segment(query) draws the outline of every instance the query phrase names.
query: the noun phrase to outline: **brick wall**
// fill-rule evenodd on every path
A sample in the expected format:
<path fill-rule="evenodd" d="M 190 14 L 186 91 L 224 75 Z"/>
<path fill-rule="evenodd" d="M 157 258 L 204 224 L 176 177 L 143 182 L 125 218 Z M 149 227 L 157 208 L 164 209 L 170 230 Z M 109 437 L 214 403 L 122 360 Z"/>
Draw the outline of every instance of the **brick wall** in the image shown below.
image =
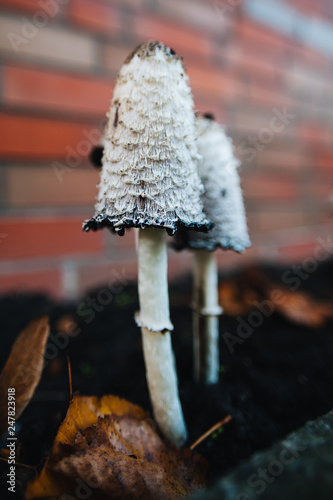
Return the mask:
<path fill-rule="evenodd" d="M 83 234 L 80 222 L 92 214 L 99 174 L 88 164 L 87 157 L 91 144 L 97 142 L 117 72 L 127 54 L 139 43 L 149 38 L 158 39 L 170 45 L 183 56 L 191 81 L 197 109 L 214 113 L 219 120 L 227 125 L 242 163 L 242 178 L 253 247 L 242 256 L 219 251 L 219 263 L 222 269 L 242 265 L 254 259 L 296 261 L 312 254 L 318 237 L 328 237 L 332 222 L 333 192 L 333 85 L 331 75 L 333 54 L 323 35 L 333 35 L 333 6 L 331 0 L 254 1 L 247 0 L 0 0 L 0 107 L 0 293 L 12 290 L 45 290 L 57 296 L 73 296 L 101 283 L 126 280 L 136 275 L 133 230 L 121 239 L 106 232 Z M 191 261 L 186 253 L 181 255 L 170 252 L 170 278 L 190 269 Z"/>

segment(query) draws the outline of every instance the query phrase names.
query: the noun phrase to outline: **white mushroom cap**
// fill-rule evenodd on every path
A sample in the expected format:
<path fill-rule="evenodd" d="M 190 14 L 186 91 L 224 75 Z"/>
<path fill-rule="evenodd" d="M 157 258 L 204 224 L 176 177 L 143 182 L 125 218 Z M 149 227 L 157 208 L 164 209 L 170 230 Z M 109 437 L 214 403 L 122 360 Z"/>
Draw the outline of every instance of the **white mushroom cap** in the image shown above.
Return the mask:
<path fill-rule="evenodd" d="M 204 190 L 195 166 L 198 156 L 195 138 L 195 121 L 192 95 L 181 59 L 170 49 L 158 42 L 147 42 L 138 47 L 127 59 L 120 71 L 114 91 L 105 137 L 102 174 L 94 217 L 84 223 L 84 230 L 96 229 L 106 226 L 122 234 L 126 228 L 153 226 L 166 228 L 171 235 L 181 226 L 206 231 L 211 225 L 203 213 L 200 196 Z"/>
<path fill-rule="evenodd" d="M 218 246 L 224 249 L 230 249 L 241 252 L 251 245 L 248 233 L 244 206 L 239 175 L 237 169 L 240 162 L 234 157 L 232 141 L 226 134 L 224 128 L 215 122 L 210 115 L 205 116 L 197 115 L 196 124 L 198 138 L 197 143 L 201 158 L 198 162 L 198 172 L 206 190 L 202 196 L 205 213 L 215 226 L 207 234 L 191 233 L 186 234 L 183 243 L 179 242 L 178 247 L 187 246 L 193 249 L 215 250 Z"/>

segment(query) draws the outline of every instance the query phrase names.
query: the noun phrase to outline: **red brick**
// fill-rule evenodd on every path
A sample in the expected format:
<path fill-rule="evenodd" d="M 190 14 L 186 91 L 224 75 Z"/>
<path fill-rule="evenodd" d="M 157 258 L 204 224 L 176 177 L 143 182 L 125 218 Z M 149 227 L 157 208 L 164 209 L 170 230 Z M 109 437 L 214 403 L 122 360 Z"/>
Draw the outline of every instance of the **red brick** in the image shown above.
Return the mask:
<path fill-rule="evenodd" d="M 101 231 L 85 233 L 82 230 L 82 223 L 83 217 L 72 216 L 63 218 L 57 217 L 31 217 L 24 216 L 20 217 L 3 217 L 1 220 L 1 233 L 9 235 L 1 241 L 1 258 L 6 260 L 32 258 L 52 256 L 57 255 L 65 255 L 86 254 L 101 251 L 102 247 Z M 91 215 L 87 213 L 87 218 Z"/>
<path fill-rule="evenodd" d="M 232 115 L 232 121 L 229 121 L 228 126 L 229 130 L 233 128 L 237 131 L 237 136 L 240 135 L 239 144 L 243 138 L 248 144 L 248 136 L 245 136 L 245 134 L 249 134 L 257 136 L 260 129 L 269 125 L 270 118 L 267 114 L 267 112 L 263 110 L 260 112 L 255 113 L 255 109 L 253 106 L 248 110 L 239 106 L 235 105 L 235 110 Z"/>
<path fill-rule="evenodd" d="M 276 109 L 282 113 L 284 111 L 293 114 L 294 118 L 289 119 L 289 123 L 282 132 L 278 132 L 278 135 L 286 132 L 290 134 L 291 127 L 299 120 L 296 119 L 304 114 L 305 105 L 300 101 L 296 101 L 287 94 L 276 90 L 269 89 L 264 86 L 256 84 L 249 84 L 237 82 L 237 92 L 233 100 L 235 110 L 234 114 L 239 117 L 241 121 L 240 126 L 244 128 L 244 119 L 249 122 L 249 129 L 257 128 L 250 124 L 252 116 L 252 121 L 260 122 L 262 127 L 270 126 L 270 122 L 275 116 L 274 109 Z M 230 100 L 222 93 L 221 97 L 227 105 Z M 236 76 L 233 80 L 237 81 Z"/>
<path fill-rule="evenodd" d="M 119 14 L 117 10 L 110 5 L 100 2 L 97 0 L 72 0 L 70 4 L 70 14 L 72 21 L 85 27 L 90 28 L 99 32 L 101 31 L 109 33 L 113 33 L 118 32 L 121 28 Z"/>
<path fill-rule="evenodd" d="M 134 29 L 140 43 L 149 39 L 154 39 L 159 40 L 174 49 L 181 57 L 186 51 L 204 57 L 209 57 L 211 52 L 211 48 L 209 40 L 202 35 L 202 33 L 191 30 L 174 22 L 171 23 L 162 19 L 143 16 L 134 18 Z"/>
<path fill-rule="evenodd" d="M 193 261 L 193 251 L 185 250 L 181 252 L 176 252 L 172 250 L 169 250 L 168 267 L 168 281 L 177 281 L 184 275 L 192 274 L 194 262 Z M 233 251 L 226 251 L 218 250 L 214 253 L 220 270 L 226 270 L 230 271 L 231 268 L 236 268 L 243 265 L 253 260 L 258 254 L 258 249 L 253 246 L 241 255 Z"/>
<path fill-rule="evenodd" d="M 53 171 L 47 166 L 34 167 L 13 165 L 8 168 L 7 179 L 7 201 L 9 208 L 44 207 L 67 207 L 84 206 L 89 207 L 94 205 L 97 192 L 96 186 L 99 181 L 99 172 L 95 169 L 91 168 L 87 169 L 74 169 L 70 172 L 64 173 L 62 182 L 58 182 Z"/>
<path fill-rule="evenodd" d="M 130 7 L 134 9 L 139 9 L 137 8 L 142 7 L 143 0 L 105 0 L 109 3 L 117 5 L 122 7 L 127 6 L 125 7 Z"/>
<path fill-rule="evenodd" d="M 169 248 L 168 255 L 168 280 L 170 282 L 179 280 L 183 276 L 192 273 L 193 267 L 193 253 L 187 250 L 180 252 L 176 252 L 170 249 Z"/>
<path fill-rule="evenodd" d="M 278 250 L 278 256 L 280 261 L 293 263 L 294 262 L 301 262 L 301 260 L 310 257 L 314 258 L 314 251 L 318 244 L 314 241 L 305 241 L 303 242 L 296 242 L 292 244 L 288 245 L 281 245 Z"/>
<path fill-rule="evenodd" d="M 328 68 L 328 58 L 323 54 L 313 49 L 307 45 L 303 45 L 294 40 L 284 36 L 276 31 L 271 30 L 267 27 L 245 18 L 235 25 L 234 36 L 243 46 L 248 47 L 260 58 L 263 54 L 270 59 L 283 64 L 283 58 L 285 58 L 285 65 L 289 59 L 294 59 L 298 62 L 304 62 L 312 66 L 323 68 Z"/>
<path fill-rule="evenodd" d="M 269 29 L 258 23 L 253 22 L 245 18 L 236 24 L 234 30 L 234 36 L 245 46 L 252 45 L 259 49 L 264 50 L 270 53 L 272 58 L 273 57 L 284 55 L 286 50 L 292 47 L 287 38 L 280 35 L 276 32 L 270 31 Z"/>
<path fill-rule="evenodd" d="M 19 158 L 65 158 L 67 153 L 68 146 L 78 152 L 78 162 L 89 153 L 89 141 L 82 132 L 87 131 L 96 130 L 97 126 L 93 127 L 89 125 L 56 121 L 5 114 L 0 114 L 0 152 L 3 156 Z M 81 141 L 84 141 L 88 148 L 80 148 Z"/>
<path fill-rule="evenodd" d="M 312 68 L 325 69 L 330 69 L 329 59 L 322 53 L 313 49 L 307 45 L 303 45 L 305 46 L 295 44 L 293 48 L 294 59 L 298 62 L 303 62 Z"/>
<path fill-rule="evenodd" d="M 213 33 L 218 35 L 222 33 L 225 35 L 231 22 L 230 17 L 219 14 L 213 4 L 204 0 L 202 2 L 190 0 L 154 0 L 154 8 L 160 12 L 172 23 L 176 20 L 178 20 L 187 25 L 195 27 L 210 34 Z"/>
<path fill-rule="evenodd" d="M 226 122 L 226 114 L 223 109 L 216 100 L 209 99 L 209 96 L 203 96 L 202 98 L 200 94 L 196 93 L 195 96 L 195 109 L 201 113 L 212 113 L 217 121 L 222 124 Z"/>
<path fill-rule="evenodd" d="M 277 87 L 281 79 L 282 73 L 278 65 L 271 65 L 262 58 L 259 58 L 255 55 L 246 52 L 240 55 L 234 60 L 231 66 L 232 69 L 235 74 L 247 79 L 250 79 L 252 84 L 264 85 L 269 87 L 272 90 Z"/>
<path fill-rule="evenodd" d="M 232 117 L 233 121 L 229 124 L 243 133 L 249 132 L 257 137 L 261 130 L 268 128 L 270 128 L 271 121 L 274 117 L 273 110 L 262 106 L 260 108 L 253 103 L 245 102 L 242 107 L 242 101 L 237 105 L 235 103 L 235 110 Z M 272 141 L 281 137 L 287 128 L 284 130 L 281 125 L 281 131 L 277 131 L 272 138 Z M 279 127 L 278 123 L 273 122 L 273 129 L 275 124 Z M 284 110 L 280 106 L 278 110 Z M 287 133 L 291 133 L 289 129 Z"/>
<path fill-rule="evenodd" d="M 117 249 L 121 250 L 126 249 L 133 249 L 135 252 L 135 236 L 136 232 L 132 229 L 130 230 L 126 230 L 124 236 L 112 235 L 112 246 Z"/>
<path fill-rule="evenodd" d="M 251 44 L 242 44 L 236 39 L 231 41 L 228 45 L 221 50 L 221 45 L 217 41 L 214 45 L 215 59 L 232 74 L 246 81 L 262 83 L 271 88 L 276 88 L 285 72 L 283 57 L 278 58 L 276 57 L 272 61 L 272 56 L 259 53 L 257 47 L 253 48 Z"/>
<path fill-rule="evenodd" d="M 313 67 L 306 67 L 298 62 L 293 64 L 292 67 L 288 68 L 288 72 L 284 77 L 287 93 L 297 100 L 299 104 L 298 114 L 300 118 L 304 117 L 315 116 L 318 121 L 326 121 L 329 114 L 326 103 L 333 102 L 333 88 L 328 76 L 322 71 L 315 71 Z"/>
<path fill-rule="evenodd" d="M 330 147 L 332 146 L 332 133 L 331 129 L 325 127 L 325 125 L 320 125 L 316 123 L 312 123 L 307 121 L 300 125 L 299 135 L 302 140 L 306 143 L 308 147 L 311 146 L 315 146 L 321 149 L 323 146 Z"/>
<path fill-rule="evenodd" d="M 118 45 L 108 43 L 104 45 L 104 58 L 103 62 L 104 66 L 103 69 L 107 69 L 116 74 L 118 73 L 125 60 L 129 54 L 133 51 L 133 45 L 126 44 Z"/>
<path fill-rule="evenodd" d="M 248 263 L 258 259 L 258 255 L 259 249 L 254 240 L 254 235 L 251 235 L 253 245 L 242 254 L 237 253 L 231 250 L 218 250 L 215 255 L 217 260 L 219 271 L 225 271 L 230 272 L 231 269 L 238 269 Z"/>
<path fill-rule="evenodd" d="M 3 85 L 2 92 L 4 102 L 11 105 L 54 110 L 70 113 L 90 114 L 97 115 L 105 114 L 108 109 L 111 96 L 111 82 L 81 77 L 80 78 L 52 72 L 47 72 L 25 67 L 13 66 L 5 66 L 3 69 Z"/>
<path fill-rule="evenodd" d="M 18 274 L 0 275 L 0 293 L 5 294 L 16 292 L 20 293 L 29 292 L 44 292 L 56 297 L 61 297 L 61 276 L 59 270 L 50 270 L 29 272 Z"/>
<path fill-rule="evenodd" d="M 204 65 L 197 66 L 186 64 L 186 68 L 190 79 L 190 84 L 194 92 L 198 91 L 202 91 L 220 96 L 226 99 L 234 97 L 237 95 L 238 87 L 238 83 L 236 79 L 233 79 L 228 75 L 210 66 L 202 66 Z"/>
<path fill-rule="evenodd" d="M 42 8 L 40 4 L 41 0 L 0 0 L 0 6 L 8 7 L 9 8 L 15 10 L 17 9 L 29 12 L 33 12 L 34 13 L 38 11 L 42 10 Z M 44 1 L 47 3 L 47 0 Z"/>
<path fill-rule="evenodd" d="M 236 23 L 234 29 L 234 38 L 244 47 L 253 51 L 259 60 L 262 56 L 283 64 L 283 58 L 287 57 L 292 57 L 299 62 L 303 61 L 313 66 L 324 68 L 328 67 L 328 60 L 325 55 L 313 49 L 307 45 L 303 46 L 295 40 L 292 40 L 275 31 L 271 30 L 267 27 L 246 18 Z"/>
<path fill-rule="evenodd" d="M 282 144 L 278 148 L 278 144 L 274 144 L 274 150 L 271 146 L 257 153 L 257 166 L 264 168 L 275 168 L 280 171 L 282 170 L 287 171 L 297 171 L 309 166 L 311 162 L 308 152 L 305 149 L 301 150 L 295 147 L 291 150 L 287 150 Z"/>
<path fill-rule="evenodd" d="M 131 282 L 136 281 L 137 277 L 137 263 L 136 259 L 130 260 L 123 260 L 119 259 L 113 262 L 107 261 L 94 263 L 90 266 L 81 267 L 79 271 L 79 288 L 82 293 L 95 288 L 105 288 L 113 284 L 120 288 L 124 287 Z"/>
<path fill-rule="evenodd" d="M 326 179 L 325 176 L 319 176 L 317 181 L 312 179 L 307 182 L 304 187 L 304 191 L 306 199 L 308 202 L 310 197 L 316 198 L 315 199 L 316 208 L 320 214 L 322 209 L 326 209 L 330 199 L 333 201 L 333 182 L 332 175 L 330 179 Z"/>
<path fill-rule="evenodd" d="M 258 103 L 262 106 L 269 107 L 271 108 L 276 107 L 280 110 L 283 110 L 286 106 L 287 112 L 295 114 L 296 109 L 295 108 L 297 103 L 285 92 L 275 91 L 269 88 L 268 88 L 254 84 L 248 86 L 245 90 L 244 95 L 253 103 Z"/>
<path fill-rule="evenodd" d="M 295 198 L 298 193 L 296 183 L 292 182 L 291 179 L 280 176 L 267 176 L 260 172 L 256 172 L 250 175 L 249 172 L 247 174 L 242 176 L 242 183 L 244 194 L 246 199 L 263 200 L 289 200 Z"/>
<path fill-rule="evenodd" d="M 50 22 L 28 39 L 29 38 L 22 37 L 13 41 L 13 37 L 4 36 L 0 37 L 0 52 L 10 59 L 14 58 L 26 61 L 38 61 L 48 66 L 56 64 L 73 70 L 74 68 L 92 71 L 96 66 L 96 60 L 98 48 L 98 43 L 94 38 L 65 27 L 56 23 Z M 24 25 L 20 17 L 8 16 L 0 13 L 0 32 L 7 34 L 11 32 L 20 34 Z"/>
<path fill-rule="evenodd" d="M 325 150 L 325 148 L 321 148 L 316 154 L 313 161 L 314 165 L 326 170 L 333 171 L 333 149 L 331 150 Z"/>
<path fill-rule="evenodd" d="M 248 223 L 250 227 L 257 232 L 269 232 L 291 228 L 294 228 L 306 225 L 308 221 L 306 214 L 302 211 L 297 210 L 298 207 L 294 205 L 288 206 L 278 207 L 277 211 L 273 212 L 265 210 L 259 212 L 251 213 L 248 217 Z"/>
<path fill-rule="evenodd" d="M 297 9 L 301 13 L 305 14 L 310 17 L 327 19 L 326 18 L 329 13 L 329 9 L 325 9 L 325 2 L 322 1 L 318 2 L 314 2 L 307 0 L 293 0 L 293 8 Z"/>

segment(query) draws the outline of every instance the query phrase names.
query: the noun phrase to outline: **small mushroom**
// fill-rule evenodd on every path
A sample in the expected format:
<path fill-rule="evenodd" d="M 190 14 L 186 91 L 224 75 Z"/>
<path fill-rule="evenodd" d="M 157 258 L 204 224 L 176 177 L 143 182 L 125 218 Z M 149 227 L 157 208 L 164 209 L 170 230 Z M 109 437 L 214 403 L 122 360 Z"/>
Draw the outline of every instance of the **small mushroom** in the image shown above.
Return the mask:
<path fill-rule="evenodd" d="M 138 47 L 126 60 L 117 79 L 105 134 L 101 178 L 95 216 L 84 223 L 84 231 L 107 227 L 121 236 L 127 228 L 138 227 L 138 279 L 140 310 L 135 319 L 142 330 L 143 347 L 149 390 L 155 417 L 163 434 L 176 445 L 180 445 L 186 440 L 186 429 L 178 394 L 178 386 L 170 333 L 173 328 L 170 320 L 167 275 L 166 232 L 173 234 L 180 228 L 208 230 L 211 225 L 203 213 L 200 196 L 204 190 L 195 165 L 198 157 L 195 136 L 195 123 L 192 95 L 181 59 L 169 48 L 158 42 L 147 42 Z"/>
<path fill-rule="evenodd" d="M 239 161 L 234 157 L 232 143 L 227 136 L 223 127 L 215 122 L 212 115 L 197 115 L 196 123 L 198 151 L 202 158 L 198 161 L 198 172 L 206 190 L 202 196 L 205 213 L 215 226 L 207 234 L 191 233 L 177 235 L 175 246 L 179 249 L 186 247 L 194 250 L 194 361 L 195 378 L 209 384 L 217 383 L 219 374 L 218 317 L 222 311 L 218 303 L 218 271 L 214 253 L 217 248 L 231 249 L 237 252 L 242 252 L 251 245 L 247 228 L 245 212 L 238 171 Z"/>

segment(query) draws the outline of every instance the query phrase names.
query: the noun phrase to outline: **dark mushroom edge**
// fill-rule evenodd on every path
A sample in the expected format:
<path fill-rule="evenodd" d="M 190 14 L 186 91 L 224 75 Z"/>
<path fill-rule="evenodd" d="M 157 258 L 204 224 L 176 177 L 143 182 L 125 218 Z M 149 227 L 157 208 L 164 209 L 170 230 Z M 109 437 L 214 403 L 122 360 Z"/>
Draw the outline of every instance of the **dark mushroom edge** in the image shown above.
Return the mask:
<path fill-rule="evenodd" d="M 184 228 L 197 231 L 206 232 L 213 228 L 213 223 L 209 221 L 200 224 L 198 223 L 187 223 L 180 219 L 173 221 L 165 221 L 157 219 L 129 218 L 125 215 L 120 217 L 116 220 L 112 220 L 107 216 L 103 215 L 99 215 L 83 222 L 83 230 L 87 231 L 91 230 L 95 231 L 105 227 L 109 229 L 120 236 L 124 235 L 126 229 L 151 227 L 164 228 L 169 235 L 174 235 L 178 229 Z M 126 219 L 120 223 L 120 220 L 124 217 Z"/>
<path fill-rule="evenodd" d="M 176 236 L 171 245 L 173 249 L 177 251 L 181 251 L 185 249 L 194 250 L 201 250 L 214 251 L 220 248 L 223 250 L 232 250 L 238 253 L 243 253 L 246 249 L 251 247 L 252 243 L 250 240 L 244 241 L 238 239 L 228 238 L 223 238 L 219 240 L 211 241 L 202 241 L 198 242 L 194 241 L 190 241 L 188 237 L 188 233 L 184 231 L 179 231 Z"/>

